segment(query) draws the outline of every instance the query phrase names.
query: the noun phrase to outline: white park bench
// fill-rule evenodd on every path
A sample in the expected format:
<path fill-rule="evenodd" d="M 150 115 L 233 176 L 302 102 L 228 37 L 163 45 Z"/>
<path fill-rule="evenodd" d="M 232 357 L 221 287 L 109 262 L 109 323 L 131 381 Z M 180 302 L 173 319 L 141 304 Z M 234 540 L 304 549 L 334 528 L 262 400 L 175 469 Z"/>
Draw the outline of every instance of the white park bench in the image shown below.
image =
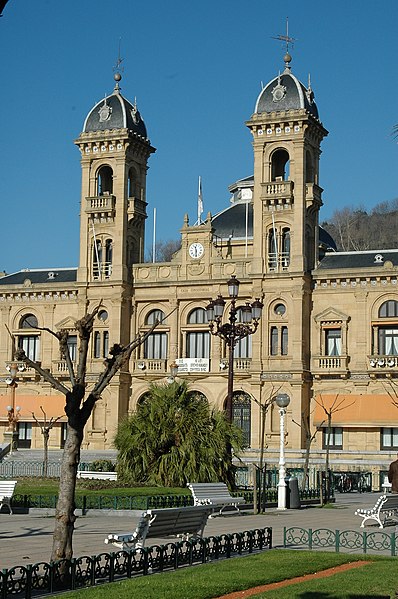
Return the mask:
<path fill-rule="evenodd" d="M 221 515 L 226 507 L 232 507 L 239 512 L 239 504 L 244 503 L 244 497 L 235 497 L 231 495 L 226 484 L 218 482 L 220 483 L 186 483 L 192 494 L 195 506 L 204 505 L 213 506 L 213 511 L 215 506 L 221 506 L 221 509 L 217 513 Z M 210 518 L 218 514 L 213 513 L 209 516 Z"/>
<path fill-rule="evenodd" d="M 4 481 L 0 481 L 0 510 L 2 509 L 3 505 L 8 507 L 10 515 L 12 514 L 11 499 L 14 493 L 15 488 L 17 481 L 2 480 Z"/>
<path fill-rule="evenodd" d="M 356 510 L 354 514 L 363 518 L 361 525 L 362 528 L 368 520 L 374 520 L 379 524 L 379 528 L 383 528 L 386 521 L 393 519 L 398 520 L 398 494 L 384 494 L 379 496 L 373 508 L 367 509 L 361 508 Z"/>
<path fill-rule="evenodd" d="M 86 479 L 108 480 L 112 480 L 116 481 L 117 479 L 117 472 L 112 472 L 90 471 L 86 471 L 82 470 L 84 471 L 78 471 L 77 474 L 77 478 Z"/>
<path fill-rule="evenodd" d="M 134 533 L 125 533 L 109 534 L 105 541 L 106 544 L 111 544 L 123 550 L 127 550 L 144 547 L 147 538 L 161 538 L 171 536 L 180 536 L 186 539 L 191 536 L 198 537 L 202 537 L 204 528 L 211 511 L 211 507 L 203 506 L 193 507 L 193 506 L 186 507 L 159 509 L 152 509 L 144 511 L 141 516 Z"/>

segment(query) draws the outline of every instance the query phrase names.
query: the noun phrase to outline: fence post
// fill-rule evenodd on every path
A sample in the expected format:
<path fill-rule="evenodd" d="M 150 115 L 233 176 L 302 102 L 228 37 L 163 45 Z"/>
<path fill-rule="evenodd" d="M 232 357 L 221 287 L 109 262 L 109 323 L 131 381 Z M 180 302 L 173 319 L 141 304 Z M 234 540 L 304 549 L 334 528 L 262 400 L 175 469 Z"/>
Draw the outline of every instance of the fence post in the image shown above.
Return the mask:
<path fill-rule="evenodd" d="M 340 534 L 339 530 L 335 530 L 335 547 L 336 553 L 339 553 L 340 547 Z"/>

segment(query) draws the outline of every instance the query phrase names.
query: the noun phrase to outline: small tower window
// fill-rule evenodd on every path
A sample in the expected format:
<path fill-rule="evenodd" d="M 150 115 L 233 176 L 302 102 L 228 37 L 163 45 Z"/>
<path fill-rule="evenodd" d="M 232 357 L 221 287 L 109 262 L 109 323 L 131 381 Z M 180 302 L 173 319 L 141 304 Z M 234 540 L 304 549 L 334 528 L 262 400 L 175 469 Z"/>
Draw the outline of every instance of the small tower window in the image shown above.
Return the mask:
<path fill-rule="evenodd" d="M 98 172 L 98 195 L 110 195 L 113 191 L 113 172 L 111 167 L 107 166 L 102 166 Z"/>
<path fill-rule="evenodd" d="M 93 250 L 93 280 L 100 280 L 109 279 L 112 273 L 113 246 L 112 239 L 94 239 Z"/>
<path fill-rule="evenodd" d="M 280 149 L 275 152 L 272 156 L 271 171 L 271 181 L 287 181 L 289 178 L 289 169 L 290 165 L 288 152 L 284 149 Z"/>

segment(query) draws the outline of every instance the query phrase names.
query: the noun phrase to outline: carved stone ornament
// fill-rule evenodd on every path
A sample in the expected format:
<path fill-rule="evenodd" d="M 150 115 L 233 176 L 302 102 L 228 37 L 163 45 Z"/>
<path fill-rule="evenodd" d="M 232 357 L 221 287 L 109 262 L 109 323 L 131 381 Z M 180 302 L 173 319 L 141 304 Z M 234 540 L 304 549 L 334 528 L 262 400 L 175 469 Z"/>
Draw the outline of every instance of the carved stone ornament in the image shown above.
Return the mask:
<path fill-rule="evenodd" d="M 272 89 L 271 94 L 272 94 L 273 102 L 278 102 L 284 98 L 286 94 L 286 87 L 281 84 L 281 78 L 280 73 L 278 77 L 278 82 L 276 86 Z"/>
<path fill-rule="evenodd" d="M 137 124 L 139 123 L 141 119 L 140 114 L 136 106 L 134 105 L 131 110 L 131 115 L 134 123 Z"/>
<path fill-rule="evenodd" d="M 99 121 L 102 122 L 108 121 L 110 117 L 112 112 L 112 108 L 106 103 L 106 97 L 103 104 L 98 112 L 99 116 Z"/>

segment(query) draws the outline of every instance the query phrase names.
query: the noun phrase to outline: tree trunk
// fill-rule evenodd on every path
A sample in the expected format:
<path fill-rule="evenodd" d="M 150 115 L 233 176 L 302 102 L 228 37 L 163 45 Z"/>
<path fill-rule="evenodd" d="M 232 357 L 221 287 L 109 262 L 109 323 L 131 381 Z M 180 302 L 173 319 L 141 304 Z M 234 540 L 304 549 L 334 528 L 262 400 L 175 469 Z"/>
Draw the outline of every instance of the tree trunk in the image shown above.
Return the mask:
<path fill-rule="evenodd" d="M 68 432 L 63 454 L 61 466 L 59 493 L 56 510 L 52 552 L 50 560 L 54 561 L 65 559 L 69 560 L 73 557 L 72 540 L 76 517 L 74 513 L 75 509 L 75 490 L 78 464 L 80 460 L 80 449 L 83 438 L 83 426 L 77 430 L 68 424 Z"/>
<path fill-rule="evenodd" d="M 48 471 L 48 452 L 49 434 L 49 430 L 44 429 L 43 434 L 44 449 L 43 470 L 43 477 L 47 477 Z"/>
<path fill-rule="evenodd" d="M 305 457 L 303 471 L 302 490 L 304 491 L 307 487 L 308 479 L 309 463 L 311 444 L 312 442 L 312 438 L 307 436 L 306 438 Z"/>

